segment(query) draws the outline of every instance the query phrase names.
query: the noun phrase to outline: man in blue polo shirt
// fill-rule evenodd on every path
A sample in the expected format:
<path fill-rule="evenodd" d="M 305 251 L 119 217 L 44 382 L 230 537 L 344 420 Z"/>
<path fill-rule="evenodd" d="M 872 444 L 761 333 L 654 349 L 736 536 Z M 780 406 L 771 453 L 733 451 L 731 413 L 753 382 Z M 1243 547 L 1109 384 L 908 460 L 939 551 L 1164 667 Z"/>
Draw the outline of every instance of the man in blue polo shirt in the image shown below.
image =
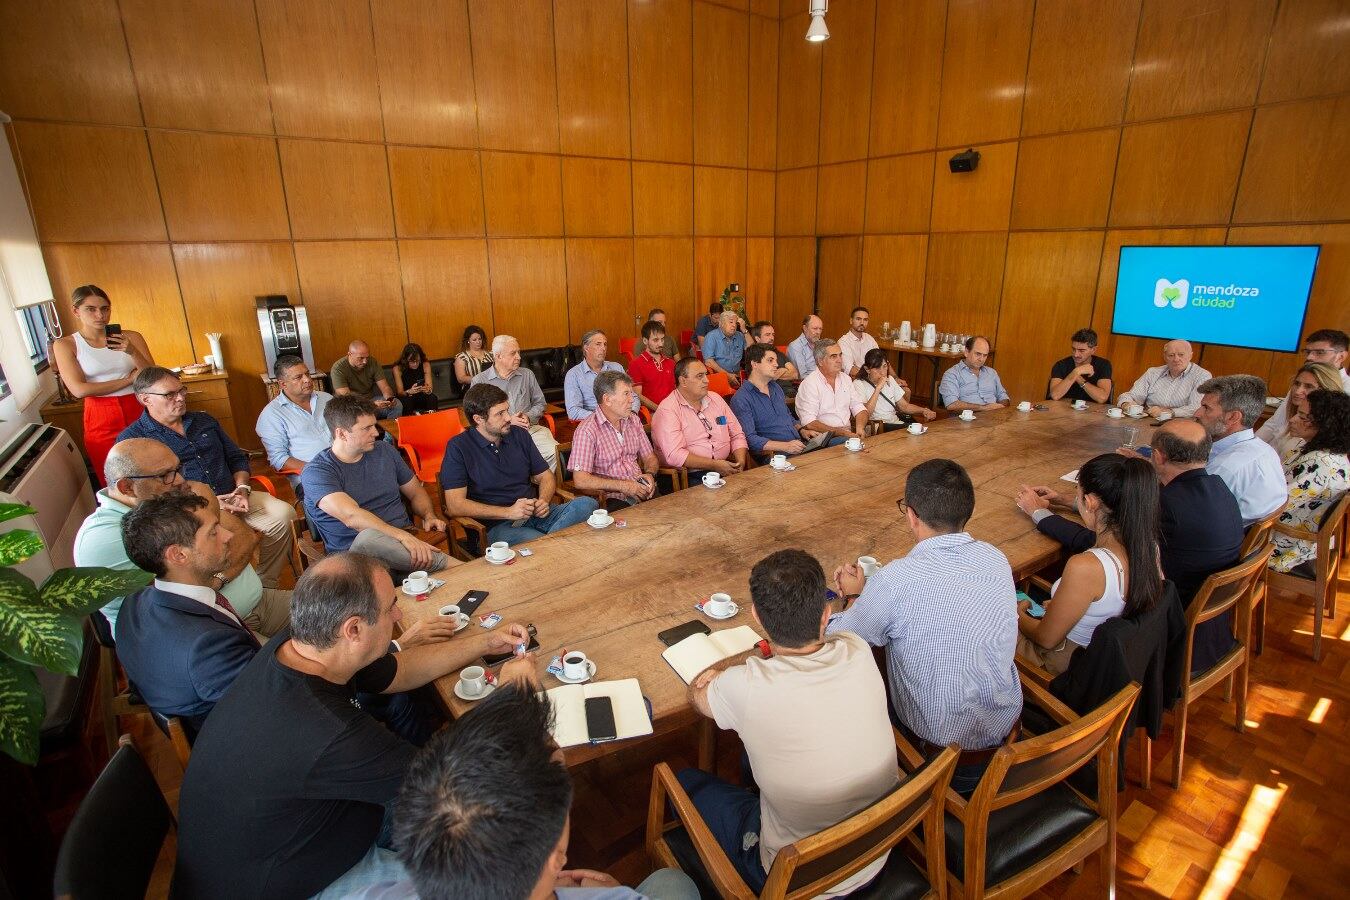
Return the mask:
<path fill-rule="evenodd" d="M 800 426 L 787 407 L 783 390 L 776 380 L 779 366 L 777 349 L 770 345 L 761 343 L 751 346 L 747 354 L 750 374 L 730 400 L 731 407 L 742 427 L 751 452 L 762 462 L 774 453 L 799 454 L 808 449 L 808 442 L 819 437 L 819 433 Z"/>
<path fill-rule="evenodd" d="M 454 437 L 447 445 L 440 474 L 447 514 L 474 518 L 486 525 L 488 542 L 524 543 L 583 521 L 598 507 L 595 499 L 581 496 L 567 503 L 551 507 L 548 500 L 555 492 L 556 480 L 526 431 L 512 425 L 508 396 L 499 387 L 480 383 L 467 390 L 463 403 L 464 416 L 475 426 Z"/>
<path fill-rule="evenodd" d="M 734 312 L 727 311 L 722 313 L 718 330 L 709 333 L 704 340 L 703 350 L 704 362 L 710 372 L 725 372 L 732 387 L 738 387 L 740 383 L 739 373 L 746 346 L 745 334 L 740 331 L 738 318 Z"/>

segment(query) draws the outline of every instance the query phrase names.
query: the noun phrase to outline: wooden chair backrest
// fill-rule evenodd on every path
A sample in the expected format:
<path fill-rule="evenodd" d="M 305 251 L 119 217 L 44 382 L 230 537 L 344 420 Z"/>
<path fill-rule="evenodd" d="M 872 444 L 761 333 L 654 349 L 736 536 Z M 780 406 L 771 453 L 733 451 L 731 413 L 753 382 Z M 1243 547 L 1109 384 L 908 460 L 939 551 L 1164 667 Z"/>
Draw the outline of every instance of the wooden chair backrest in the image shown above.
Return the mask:
<path fill-rule="evenodd" d="M 1249 598 L 1252 587 L 1264 571 L 1273 550 L 1273 545 L 1267 542 L 1264 546 L 1260 546 L 1232 567 L 1209 575 L 1197 591 L 1186 611 L 1188 629 L 1193 637 L 1195 627 L 1220 615 L 1237 605 L 1245 595 Z"/>
<path fill-rule="evenodd" d="M 1247 530 L 1240 549 L 1239 558 L 1245 559 L 1258 547 L 1270 543 L 1274 526 L 1285 510 L 1286 506 L 1282 506 L 1266 517 L 1252 524 Z"/>

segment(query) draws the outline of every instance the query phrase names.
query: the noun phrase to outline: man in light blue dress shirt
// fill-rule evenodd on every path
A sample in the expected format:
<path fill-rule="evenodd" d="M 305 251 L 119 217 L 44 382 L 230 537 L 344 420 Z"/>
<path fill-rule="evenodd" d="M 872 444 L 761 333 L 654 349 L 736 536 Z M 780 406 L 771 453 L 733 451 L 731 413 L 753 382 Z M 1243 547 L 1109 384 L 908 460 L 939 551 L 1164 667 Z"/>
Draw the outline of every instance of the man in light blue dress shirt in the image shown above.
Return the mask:
<path fill-rule="evenodd" d="M 711 332 L 705 337 L 702 351 L 705 364 L 711 372 L 725 372 L 732 388 L 739 387 L 740 380 L 739 375 L 746 347 L 746 335 L 739 330 L 739 322 L 735 312 L 722 312 L 718 330 Z"/>
<path fill-rule="evenodd" d="M 293 486 L 299 486 L 299 473 L 314 456 L 331 445 L 332 437 L 324 421 L 323 412 L 333 395 L 315 390 L 306 364 L 299 357 L 287 355 L 277 358 L 273 371 L 282 391 L 266 405 L 259 415 L 255 429 L 264 446 L 269 464 L 279 472 L 285 471 Z"/>
<path fill-rule="evenodd" d="M 941 380 L 939 391 L 944 405 L 954 413 L 968 409 L 978 411 L 1001 409 L 1008 404 L 1009 396 L 995 370 L 985 364 L 992 350 L 989 342 L 984 336 L 973 336 L 966 341 L 964 359 L 946 371 Z"/>
<path fill-rule="evenodd" d="M 1194 417 L 1206 430 L 1213 442 L 1206 470 L 1222 479 L 1237 499 L 1245 527 L 1283 508 L 1288 499 L 1288 488 L 1280 458 L 1272 446 L 1256 437 L 1253 426 L 1264 408 L 1267 386 L 1263 379 L 1250 375 L 1231 375 L 1212 378 L 1200 385 L 1201 402 Z"/>
<path fill-rule="evenodd" d="M 614 371 L 626 374 L 622 366 L 614 362 L 607 362 L 607 337 L 603 331 L 597 329 L 586 332 L 582 338 L 583 360 L 566 373 L 564 381 L 564 399 L 568 418 L 575 421 L 583 420 L 596 410 L 597 404 L 594 389 L 596 379 L 602 371 Z M 640 402 L 635 395 L 633 403 L 633 413 L 637 412 Z"/>
<path fill-rule="evenodd" d="M 823 321 L 815 314 L 808 314 L 802 321 L 802 333 L 787 346 L 788 359 L 796 367 L 799 378 L 803 379 L 817 368 L 814 352 L 815 343 L 820 340 L 823 332 Z"/>

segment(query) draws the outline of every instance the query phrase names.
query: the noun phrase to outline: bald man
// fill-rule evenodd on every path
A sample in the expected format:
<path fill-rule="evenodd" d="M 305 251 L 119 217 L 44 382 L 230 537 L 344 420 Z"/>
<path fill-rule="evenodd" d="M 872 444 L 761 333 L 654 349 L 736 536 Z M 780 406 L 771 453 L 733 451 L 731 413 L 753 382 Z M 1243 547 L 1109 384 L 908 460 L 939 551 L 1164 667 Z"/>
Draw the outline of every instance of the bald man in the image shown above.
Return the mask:
<path fill-rule="evenodd" d="M 1163 349 L 1164 365 L 1148 369 L 1118 401 L 1120 406 L 1128 412 L 1140 410 L 1157 419 L 1175 418 L 1188 418 L 1194 415 L 1202 402 L 1198 387 L 1212 377 L 1209 371 L 1192 362 L 1193 349 L 1188 341 L 1178 339 L 1167 342 Z"/>
<path fill-rule="evenodd" d="M 374 402 L 377 412 L 377 419 L 396 419 L 402 412 L 402 405 L 395 395 L 383 366 L 372 358 L 368 345 L 360 340 L 354 340 L 349 345 L 347 355 L 335 362 L 329 373 L 334 396 L 353 394 Z"/>

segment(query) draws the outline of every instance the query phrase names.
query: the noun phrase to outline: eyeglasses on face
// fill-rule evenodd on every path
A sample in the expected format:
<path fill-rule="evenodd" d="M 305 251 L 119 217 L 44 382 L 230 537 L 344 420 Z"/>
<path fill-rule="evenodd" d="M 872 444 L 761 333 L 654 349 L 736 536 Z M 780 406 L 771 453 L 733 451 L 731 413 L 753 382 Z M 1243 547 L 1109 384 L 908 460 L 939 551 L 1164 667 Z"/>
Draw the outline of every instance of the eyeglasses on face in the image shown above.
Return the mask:
<path fill-rule="evenodd" d="M 898 499 L 897 498 L 896 503 L 898 508 L 901 513 L 904 514 L 908 508 L 905 497 L 902 497 Z"/>
<path fill-rule="evenodd" d="M 188 390 L 185 386 L 175 391 L 164 392 L 148 391 L 139 392 L 143 395 L 163 397 L 169 399 L 185 399 L 188 393 Z"/>
<path fill-rule="evenodd" d="M 163 485 L 171 485 L 183 474 L 183 465 L 180 463 L 171 469 L 162 472 L 139 475 L 130 475 L 125 477 L 132 480 L 158 479 Z"/>

